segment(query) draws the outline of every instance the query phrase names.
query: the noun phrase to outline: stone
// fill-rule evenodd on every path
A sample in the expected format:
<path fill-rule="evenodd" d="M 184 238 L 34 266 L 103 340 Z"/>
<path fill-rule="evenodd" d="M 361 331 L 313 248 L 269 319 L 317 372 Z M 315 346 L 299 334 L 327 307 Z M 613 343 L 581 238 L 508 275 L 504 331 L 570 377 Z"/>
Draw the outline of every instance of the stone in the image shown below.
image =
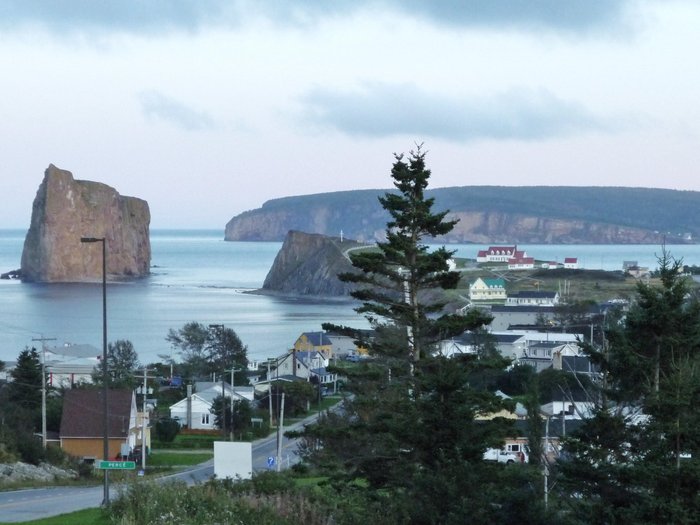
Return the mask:
<path fill-rule="evenodd" d="M 31 223 L 25 239 L 21 263 L 21 279 L 27 282 L 83 282 L 102 281 L 102 246 L 101 242 L 81 243 L 82 237 L 105 238 L 107 255 L 106 260 L 107 279 L 111 281 L 139 278 L 149 275 L 150 269 L 151 251 L 149 234 L 150 214 L 148 203 L 140 198 L 122 196 L 113 188 L 103 183 L 74 179 L 72 173 L 50 165 L 46 171 L 33 203 Z"/>

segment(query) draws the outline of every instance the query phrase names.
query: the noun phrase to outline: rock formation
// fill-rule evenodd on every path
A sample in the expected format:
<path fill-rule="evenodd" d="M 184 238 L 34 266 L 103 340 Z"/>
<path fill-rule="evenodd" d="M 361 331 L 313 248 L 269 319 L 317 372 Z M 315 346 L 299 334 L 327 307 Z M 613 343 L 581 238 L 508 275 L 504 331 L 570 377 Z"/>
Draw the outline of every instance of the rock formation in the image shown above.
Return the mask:
<path fill-rule="evenodd" d="M 460 220 L 447 237 L 434 239 L 437 244 L 463 243 L 574 244 L 579 243 L 602 244 L 667 244 L 696 242 L 700 235 L 700 192 L 694 192 L 644 188 L 586 187 L 518 187 L 467 186 L 428 190 L 425 195 L 435 199 L 434 211 L 450 210 L 449 218 Z M 326 235 L 343 235 L 361 242 L 384 241 L 386 225 L 390 217 L 382 208 L 377 198 L 387 192 L 383 190 L 355 190 L 350 191 L 280 198 L 265 202 L 261 208 L 247 211 L 232 218 L 226 225 L 225 239 L 231 241 L 281 241 L 290 229 Z"/>
<path fill-rule="evenodd" d="M 102 280 L 102 256 L 101 243 L 81 243 L 81 237 L 105 238 L 107 255 L 106 260 L 108 280 L 120 280 L 142 277 L 149 274 L 151 254 L 149 233 L 150 213 L 147 201 L 138 198 L 121 196 L 114 188 L 98 182 L 75 180 L 70 172 L 50 165 L 38 190 L 33 204 L 31 224 L 25 240 L 21 263 L 21 273 L 23 281 L 36 282 L 73 282 Z"/>
<path fill-rule="evenodd" d="M 354 241 L 295 231 L 289 231 L 264 282 L 262 291 L 289 295 L 332 296 L 348 296 L 352 285 L 340 281 L 337 277 L 338 273 L 354 271 L 347 254 L 349 250 L 362 246 Z"/>

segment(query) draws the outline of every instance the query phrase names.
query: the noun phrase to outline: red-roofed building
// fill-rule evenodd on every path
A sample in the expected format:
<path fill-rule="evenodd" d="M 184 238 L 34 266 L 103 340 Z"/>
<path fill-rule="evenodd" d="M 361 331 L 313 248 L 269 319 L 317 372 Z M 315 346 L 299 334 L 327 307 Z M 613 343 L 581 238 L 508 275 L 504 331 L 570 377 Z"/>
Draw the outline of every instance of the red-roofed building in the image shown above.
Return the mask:
<path fill-rule="evenodd" d="M 564 259 L 564 268 L 573 269 L 578 269 L 579 267 L 577 258 L 569 257 L 568 257 Z"/>
<path fill-rule="evenodd" d="M 533 269 L 535 261 L 533 257 L 519 257 L 517 258 L 512 258 L 508 260 L 508 269 L 513 270 L 518 270 Z M 524 254 L 524 252 L 517 252 L 520 254 Z"/>
<path fill-rule="evenodd" d="M 486 250 L 480 250 L 477 254 L 477 262 L 483 263 L 486 262 L 506 262 L 510 259 L 517 257 L 517 253 L 519 253 L 526 257 L 525 251 L 517 252 L 517 245 L 512 246 L 491 246 Z"/>

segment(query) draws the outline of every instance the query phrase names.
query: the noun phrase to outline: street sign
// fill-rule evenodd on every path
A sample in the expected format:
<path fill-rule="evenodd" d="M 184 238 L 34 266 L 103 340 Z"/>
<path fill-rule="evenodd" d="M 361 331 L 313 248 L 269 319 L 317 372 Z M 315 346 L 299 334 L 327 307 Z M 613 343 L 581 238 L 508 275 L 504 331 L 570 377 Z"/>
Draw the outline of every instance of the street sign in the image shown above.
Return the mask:
<path fill-rule="evenodd" d="M 98 461 L 98 469 L 119 470 L 135 469 L 136 465 L 135 461 Z"/>
<path fill-rule="evenodd" d="M 272 468 L 275 464 L 275 459 L 273 456 L 269 456 L 267 459 L 267 463 L 269 468 Z"/>

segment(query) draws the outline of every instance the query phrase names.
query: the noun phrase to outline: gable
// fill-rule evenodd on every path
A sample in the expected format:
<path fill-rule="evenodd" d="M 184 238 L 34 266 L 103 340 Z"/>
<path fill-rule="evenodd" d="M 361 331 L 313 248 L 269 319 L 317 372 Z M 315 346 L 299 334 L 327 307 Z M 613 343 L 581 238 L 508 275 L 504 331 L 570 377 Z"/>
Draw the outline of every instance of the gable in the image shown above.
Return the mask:
<path fill-rule="evenodd" d="M 61 438 L 79 437 L 84 438 L 100 438 L 104 436 L 103 425 L 103 389 L 71 389 L 64 392 L 63 408 L 60 432 Z M 117 389 L 108 391 L 108 436 L 114 438 L 125 438 L 128 434 L 131 421 L 132 404 L 134 400 L 134 395 L 132 391 L 127 389 Z"/>

